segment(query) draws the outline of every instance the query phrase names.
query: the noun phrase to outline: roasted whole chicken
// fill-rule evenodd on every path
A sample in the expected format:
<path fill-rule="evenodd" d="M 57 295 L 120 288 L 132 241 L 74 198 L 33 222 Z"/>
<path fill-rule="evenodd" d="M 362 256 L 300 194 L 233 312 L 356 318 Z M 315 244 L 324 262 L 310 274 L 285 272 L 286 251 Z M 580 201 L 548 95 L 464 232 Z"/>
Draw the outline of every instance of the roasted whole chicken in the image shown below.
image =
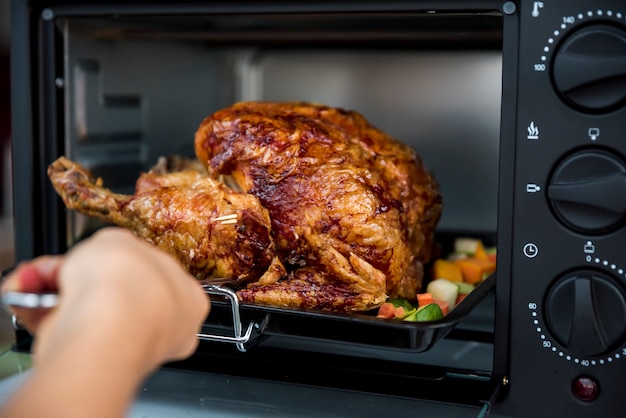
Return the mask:
<path fill-rule="evenodd" d="M 242 102 L 214 113 L 202 122 L 195 136 L 196 161 L 168 159 L 138 178 L 135 195 L 117 195 L 106 189 L 85 170 L 63 157 L 49 167 L 49 177 L 68 208 L 132 229 L 135 233 L 178 257 L 187 268 L 200 279 L 232 278 L 239 286 L 237 292 L 241 301 L 285 307 L 349 312 L 364 311 L 377 307 L 389 297 L 414 298 L 422 283 L 424 266 L 431 256 L 435 227 L 442 211 L 442 201 L 436 181 L 412 149 L 374 127 L 360 113 L 309 103 Z"/>

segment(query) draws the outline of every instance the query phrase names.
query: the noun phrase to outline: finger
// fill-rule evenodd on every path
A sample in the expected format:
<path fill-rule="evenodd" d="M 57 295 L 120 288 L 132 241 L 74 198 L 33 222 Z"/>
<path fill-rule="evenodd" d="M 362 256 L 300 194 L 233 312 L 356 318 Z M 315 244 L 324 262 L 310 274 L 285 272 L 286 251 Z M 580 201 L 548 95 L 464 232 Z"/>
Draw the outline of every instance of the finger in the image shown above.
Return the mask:
<path fill-rule="evenodd" d="M 2 292 L 13 291 L 32 293 L 56 292 L 58 288 L 58 272 L 63 260 L 63 256 L 42 256 L 30 261 L 21 263 L 9 276 L 2 285 Z"/>
<path fill-rule="evenodd" d="M 58 272 L 63 260 L 63 256 L 42 256 L 33 260 L 21 263 L 2 284 L 2 292 L 15 291 L 29 293 L 40 293 L 57 291 L 58 276 Z M 11 311 L 15 314 L 21 324 L 31 333 L 36 333 L 41 323 L 47 316 L 50 312 L 50 309 L 40 308 L 25 308 L 17 306 L 10 306 Z"/>

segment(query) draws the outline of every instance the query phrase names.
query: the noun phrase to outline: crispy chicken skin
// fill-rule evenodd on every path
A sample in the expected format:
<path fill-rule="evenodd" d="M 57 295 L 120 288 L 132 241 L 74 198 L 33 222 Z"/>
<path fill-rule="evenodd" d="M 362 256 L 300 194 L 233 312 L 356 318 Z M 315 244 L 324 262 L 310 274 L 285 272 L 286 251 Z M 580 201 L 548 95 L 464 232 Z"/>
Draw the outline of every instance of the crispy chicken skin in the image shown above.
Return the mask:
<path fill-rule="evenodd" d="M 285 307 L 347 312 L 364 311 L 377 307 L 389 297 L 401 296 L 413 300 L 422 283 L 424 263 L 430 259 L 435 226 L 441 214 L 442 204 L 437 183 L 412 149 L 372 126 L 359 113 L 308 103 L 280 103 L 242 102 L 214 113 L 202 122 L 195 136 L 195 149 L 198 160 L 175 157 L 162 158 L 154 168 L 138 177 L 134 195 L 121 195 L 108 190 L 85 169 L 63 157 L 49 166 L 48 175 L 68 208 L 131 229 L 139 236 L 173 254 L 198 279 L 230 278 L 239 285 L 238 296 L 243 301 Z"/>
<path fill-rule="evenodd" d="M 157 165 L 157 169 L 138 177 L 135 195 L 116 194 L 103 187 L 102 180 L 94 179 L 89 171 L 64 157 L 60 157 L 48 167 L 48 175 L 54 187 L 68 208 L 132 230 L 136 235 L 161 248 L 176 257 L 188 271 L 199 279 L 228 278 L 240 284 L 258 280 L 266 273 L 274 258 L 274 248 L 270 233 L 270 223 L 268 213 L 254 196 L 237 192 L 208 177 L 201 167 L 181 166 L 173 169 Z"/>
<path fill-rule="evenodd" d="M 210 177 L 231 176 L 242 190 L 256 196 L 269 212 L 276 253 L 290 273 L 276 281 L 254 282 L 238 292 L 243 301 L 340 311 L 362 311 L 381 305 L 389 295 L 414 299 L 423 279 L 423 264 L 430 259 L 435 226 L 441 214 L 442 205 L 438 184 L 412 149 L 372 126 L 359 113 L 308 103 L 241 102 L 205 118 L 195 135 L 195 150 L 199 161 L 206 165 Z"/>

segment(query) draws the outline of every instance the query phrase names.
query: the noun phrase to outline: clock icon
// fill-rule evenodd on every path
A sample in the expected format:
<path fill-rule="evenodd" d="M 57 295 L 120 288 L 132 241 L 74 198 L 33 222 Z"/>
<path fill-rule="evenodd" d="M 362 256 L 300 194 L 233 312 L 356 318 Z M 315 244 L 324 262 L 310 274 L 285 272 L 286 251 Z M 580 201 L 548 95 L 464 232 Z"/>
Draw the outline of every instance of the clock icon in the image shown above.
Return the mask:
<path fill-rule="evenodd" d="M 537 256 L 538 252 L 538 247 L 533 243 L 528 243 L 524 245 L 523 252 L 525 256 L 529 258 L 533 258 Z"/>

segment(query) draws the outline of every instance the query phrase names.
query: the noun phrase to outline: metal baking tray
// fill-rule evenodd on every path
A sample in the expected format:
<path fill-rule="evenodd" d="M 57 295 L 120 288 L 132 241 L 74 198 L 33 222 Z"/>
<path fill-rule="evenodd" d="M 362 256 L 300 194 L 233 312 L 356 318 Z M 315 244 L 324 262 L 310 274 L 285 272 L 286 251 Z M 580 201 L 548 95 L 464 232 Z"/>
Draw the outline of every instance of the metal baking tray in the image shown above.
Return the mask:
<path fill-rule="evenodd" d="M 234 292 L 227 288 L 216 286 L 205 286 L 205 290 L 211 295 L 211 312 L 207 319 L 199 336 L 201 340 L 229 342 L 235 344 L 240 351 L 245 351 L 252 346 L 270 336 L 285 336 L 312 339 L 413 352 L 422 352 L 430 349 L 453 329 L 489 294 L 495 290 L 496 273 L 487 278 L 442 319 L 428 322 L 409 322 L 393 319 L 376 318 L 375 313 L 335 313 L 283 308 L 257 304 L 239 303 Z"/>
<path fill-rule="evenodd" d="M 211 296 L 211 312 L 198 335 L 199 340 L 224 342 L 233 344 L 243 353 L 256 344 L 271 336 L 287 336 L 419 353 L 430 349 L 451 331 L 488 295 L 495 290 L 496 273 L 487 278 L 442 319 L 428 322 L 409 322 L 393 319 L 377 318 L 375 312 L 363 313 L 334 313 L 310 310 L 285 308 L 259 304 L 239 303 L 235 291 L 225 286 L 204 285 L 205 292 Z M 7 278 L 13 268 L 2 272 L 2 279 Z M 19 328 L 14 315 L 14 326 L 17 332 Z"/>

